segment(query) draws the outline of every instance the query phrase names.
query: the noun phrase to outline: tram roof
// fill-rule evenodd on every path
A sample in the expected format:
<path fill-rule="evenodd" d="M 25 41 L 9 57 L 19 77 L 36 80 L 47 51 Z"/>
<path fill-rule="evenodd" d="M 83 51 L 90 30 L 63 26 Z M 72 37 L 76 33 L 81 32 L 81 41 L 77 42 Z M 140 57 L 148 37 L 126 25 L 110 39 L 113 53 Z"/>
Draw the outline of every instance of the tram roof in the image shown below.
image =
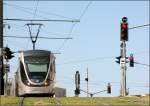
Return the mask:
<path fill-rule="evenodd" d="M 51 53 L 51 51 L 43 50 L 25 50 L 27 51 L 22 51 L 25 57 L 26 56 L 49 56 Z"/>

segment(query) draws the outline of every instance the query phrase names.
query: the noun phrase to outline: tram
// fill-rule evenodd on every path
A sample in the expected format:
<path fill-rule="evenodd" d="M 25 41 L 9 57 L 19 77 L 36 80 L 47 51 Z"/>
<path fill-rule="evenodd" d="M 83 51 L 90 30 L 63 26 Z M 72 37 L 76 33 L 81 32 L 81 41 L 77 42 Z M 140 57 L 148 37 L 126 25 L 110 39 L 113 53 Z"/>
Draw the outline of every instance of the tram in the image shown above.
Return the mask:
<path fill-rule="evenodd" d="M 19 66 L 16 73 L 15 78 L 15 95 L 18 96 L 35 95 L 48 95 L 52 97 L 55 93 L 55 75 L 56 71 L 55 66 L 55 57 L 53 53 L 49 51 L 43 50 L 26 50 L 28 51 L 24 51 L 20 52 L 19 61 Z"/>

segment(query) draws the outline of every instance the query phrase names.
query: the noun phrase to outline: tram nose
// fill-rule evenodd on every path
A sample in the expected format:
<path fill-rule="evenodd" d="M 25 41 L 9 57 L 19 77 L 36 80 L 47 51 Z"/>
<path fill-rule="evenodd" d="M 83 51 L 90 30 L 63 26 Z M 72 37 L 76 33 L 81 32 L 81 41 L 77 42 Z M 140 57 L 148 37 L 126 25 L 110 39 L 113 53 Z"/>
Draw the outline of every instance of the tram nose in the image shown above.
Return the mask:
<path fill-rule="evenodd" d="M 37 83 L 43 82 L 43 79 L 31 79 L 32 82 Z"/>
<path fill-rule="evenodd" d="M 44 75 L 45 76 L 39 75 L 35 75 L 37 74 L 33 75 L 29 77 L 32 82 L 35 83 L 40 83 L 44 81 L 46 76 Z"/>

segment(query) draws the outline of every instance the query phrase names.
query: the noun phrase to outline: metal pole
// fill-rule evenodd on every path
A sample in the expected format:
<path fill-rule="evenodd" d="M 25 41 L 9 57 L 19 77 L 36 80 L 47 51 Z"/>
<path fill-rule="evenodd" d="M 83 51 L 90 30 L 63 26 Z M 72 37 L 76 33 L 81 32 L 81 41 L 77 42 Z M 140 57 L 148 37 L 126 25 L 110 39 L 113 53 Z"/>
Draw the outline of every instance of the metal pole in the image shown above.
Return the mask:
<path fill-rule="evenodd" d="M 4 83 L 3 74 L 4 76 L 3 69 L 3 57 L 2 53 L 3 45 L 3 0 L 0 0 L 0 94 L 3 95 L 4 93 Z"/>
<path fill-rule="evenodd" d="M 89 93 L 88 82 L 89 78 L 88 77 L 88 67 L 87 69 L 87 97 L 89 97 Z"/>
<path fill-rule="evenodd" d="M 6 68 L 8 64 L 6 62 L 5 67 L 5 71 L 4 69 L 5 73 L 5 81 L 4 88 L 5 86 L 4 92 L 4 96 L 7 96 L 8 95 L 7 90 L 8 92 L 8 72 L 7 68 Z"/>
<path fill-rule="evenodd" d="M 122 41 L 120 48 L 121 46 L 121 61 L 120 65 L 121 71 L 121 96 L 126 96 L 126 68 L 127 70 L 126 65 L 126 46 L 125 41 Z"/>
<path fill-rule="evenodd" d="M 75 94 L 76 97 L 79 97 L 80 85 L 80 76 L 79 71 L 76 71 L 75 78 L 75 83 L 76 87 Z M 78 92 L 77 93 L 77 91 L 78 91 Z"/>

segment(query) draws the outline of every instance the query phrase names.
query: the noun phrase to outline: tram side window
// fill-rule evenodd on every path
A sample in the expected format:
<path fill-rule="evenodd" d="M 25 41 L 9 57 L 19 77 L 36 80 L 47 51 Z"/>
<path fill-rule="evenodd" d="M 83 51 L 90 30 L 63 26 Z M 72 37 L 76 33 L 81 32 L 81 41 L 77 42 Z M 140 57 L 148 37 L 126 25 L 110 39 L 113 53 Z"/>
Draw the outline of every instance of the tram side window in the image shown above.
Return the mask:
<path fill-rule="evenodd" d="M 20 69 L 21 77 L 23 81 L 27 79 L 24 68 L 22 62 L 20 62 Z"/>

